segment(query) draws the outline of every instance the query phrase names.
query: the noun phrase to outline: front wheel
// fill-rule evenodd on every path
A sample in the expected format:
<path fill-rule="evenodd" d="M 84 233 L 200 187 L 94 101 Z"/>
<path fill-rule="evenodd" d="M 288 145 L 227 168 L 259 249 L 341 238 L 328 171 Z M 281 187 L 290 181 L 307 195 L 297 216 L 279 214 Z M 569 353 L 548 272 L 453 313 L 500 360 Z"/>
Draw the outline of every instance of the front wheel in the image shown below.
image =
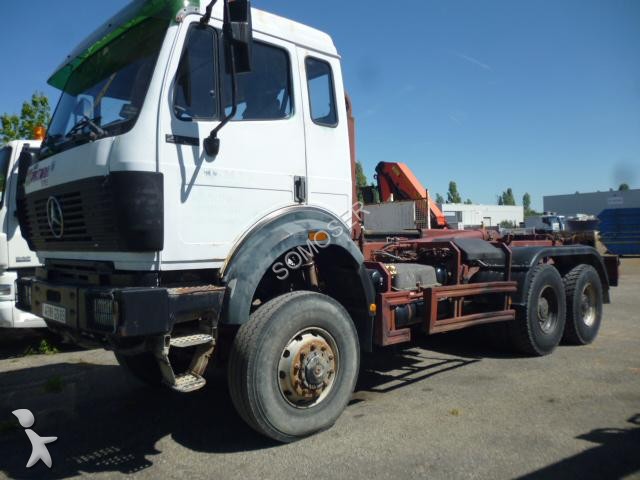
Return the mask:
<path fill-rule="evenodd" d="M 234 341 L 230 358 L 228 379 L 231 397 L 238 412 L 249 425 L 260 433 L 281 442 L 291 442 L 331 427 L 346 407 L 356 384 L 359 366 L 359 344 L 356 330 L 350 316 L 339 303 L 327 296 L 310 292 L 293 292 L 274 299 L 252 314 L 249 322 L 240 328 Z"/>

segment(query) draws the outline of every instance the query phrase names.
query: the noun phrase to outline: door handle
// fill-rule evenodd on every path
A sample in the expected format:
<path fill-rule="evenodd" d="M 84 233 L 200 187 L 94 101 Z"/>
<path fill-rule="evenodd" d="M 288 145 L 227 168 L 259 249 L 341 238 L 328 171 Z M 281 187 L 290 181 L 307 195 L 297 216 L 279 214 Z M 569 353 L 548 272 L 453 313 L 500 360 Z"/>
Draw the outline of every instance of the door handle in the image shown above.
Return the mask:
<path fill-rule="evenodd" d="M 307 201 L 306 177 L 296 176 L 294 179 L 294 197 L 296 202 L 301 204 Z"/>

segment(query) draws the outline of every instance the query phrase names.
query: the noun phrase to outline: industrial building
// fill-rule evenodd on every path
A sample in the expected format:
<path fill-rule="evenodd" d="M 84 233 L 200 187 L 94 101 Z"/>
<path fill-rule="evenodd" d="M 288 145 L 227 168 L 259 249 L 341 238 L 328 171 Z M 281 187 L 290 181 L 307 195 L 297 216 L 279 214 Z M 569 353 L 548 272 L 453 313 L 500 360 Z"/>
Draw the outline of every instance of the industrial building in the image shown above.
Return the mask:
<path fill-rule="evenodd" d="M 569 217 L 579 214 L 584 214 L 597 216 L 603 211 L 607 209 L 630 208 L 640 208 L 640 189 L 633 190 L 584 193 L 578 193 L 567 195 L 548 196 L 544 197 L 544 210 L 548 212 L 552 212 Z"/>
<path fill-rule="evenodd" d="M 524 220 L 524 208 L 521 206 L 478 205 L 456 204 L 442 204 L 441 208 L 446 217 L 449 224 L 461 229 L 464 228 L 484 226 L 485 227 L 498 227 L 503 222 L 509 222 L 518 227 Z"/>
<path fill-rule="evenodd" d="M 370 231 L 397 231 L 410 230 L 418 228 L 431 228 L 426 213 L 428 207 L 425 199 L 417 201 L 405 201 L 376 204 L 367 204 L 363 212 L 364 228 Z M 455 229 L 465 229 L 483 227 L 499 227 L 502 222 L 510 222 L 517 227 L 524 222 L 524 208 L 519 206 L 478 205 L 456 204 L 443 204 L 439 206 L 446 218 L 448 225 Z"/>

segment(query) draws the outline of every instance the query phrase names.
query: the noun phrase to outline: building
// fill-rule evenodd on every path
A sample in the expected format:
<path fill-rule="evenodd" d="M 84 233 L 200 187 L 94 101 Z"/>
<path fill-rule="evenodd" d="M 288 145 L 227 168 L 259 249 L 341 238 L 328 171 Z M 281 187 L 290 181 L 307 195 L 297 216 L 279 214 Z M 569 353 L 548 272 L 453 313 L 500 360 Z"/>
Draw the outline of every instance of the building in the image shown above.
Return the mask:
<path fill-rule="evenodd" d="M 518 226 L 524 222 L 524 208 L 521 206 L 478 205 L 456 204 L 442 204 L 441 208 L 449 224 L 461 228 L 477 227 L 482 226 L 487 227 L 497 227 L 504 222 L 509 222 L 515 226 Z"/>
<path fill-rule="evenodd" d="M 578 193 L 567 195 L 548 196 L 544 198 L 544 210 L 548 212 L 552 212 L 569 217 L 579 214 L 584 214 L 597 216 L 603 211 L 607 209 L 628 208 L 640 208 L 640 189 L 624 191 L 616 191 L 585 193 Z"/>
<path fill-rule="evenodd" d="M 423 228 L 429 228 L 429 222 L 426 214 L 428 207 L 425 200 L 411 201 L 392 202 L 366 205 L 363 214 L 364 228 L 370 231 L 385 232 L 393 232 Z M 450 204 L 444 204 L 440 206 L 450 227 L 457 229 L 484 227 L 499 227 L 502 222 L 511 222 L 515 227 L 524 222 L 524 207 L 512 206 L 482 205 Z"/>

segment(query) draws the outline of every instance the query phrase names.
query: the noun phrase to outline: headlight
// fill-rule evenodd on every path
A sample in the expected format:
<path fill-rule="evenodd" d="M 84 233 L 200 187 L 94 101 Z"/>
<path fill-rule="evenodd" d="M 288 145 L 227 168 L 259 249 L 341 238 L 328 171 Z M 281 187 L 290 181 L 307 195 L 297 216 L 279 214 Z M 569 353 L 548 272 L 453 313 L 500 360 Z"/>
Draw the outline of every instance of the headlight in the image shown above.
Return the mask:
<path fill-rule="evenodd" d="M 93 320 L 94 326 L 99 328 L 101 330 L 115 331 L 117 316 L 117 303 L 111 298 L 94 298 L 93 305 Z"/>

